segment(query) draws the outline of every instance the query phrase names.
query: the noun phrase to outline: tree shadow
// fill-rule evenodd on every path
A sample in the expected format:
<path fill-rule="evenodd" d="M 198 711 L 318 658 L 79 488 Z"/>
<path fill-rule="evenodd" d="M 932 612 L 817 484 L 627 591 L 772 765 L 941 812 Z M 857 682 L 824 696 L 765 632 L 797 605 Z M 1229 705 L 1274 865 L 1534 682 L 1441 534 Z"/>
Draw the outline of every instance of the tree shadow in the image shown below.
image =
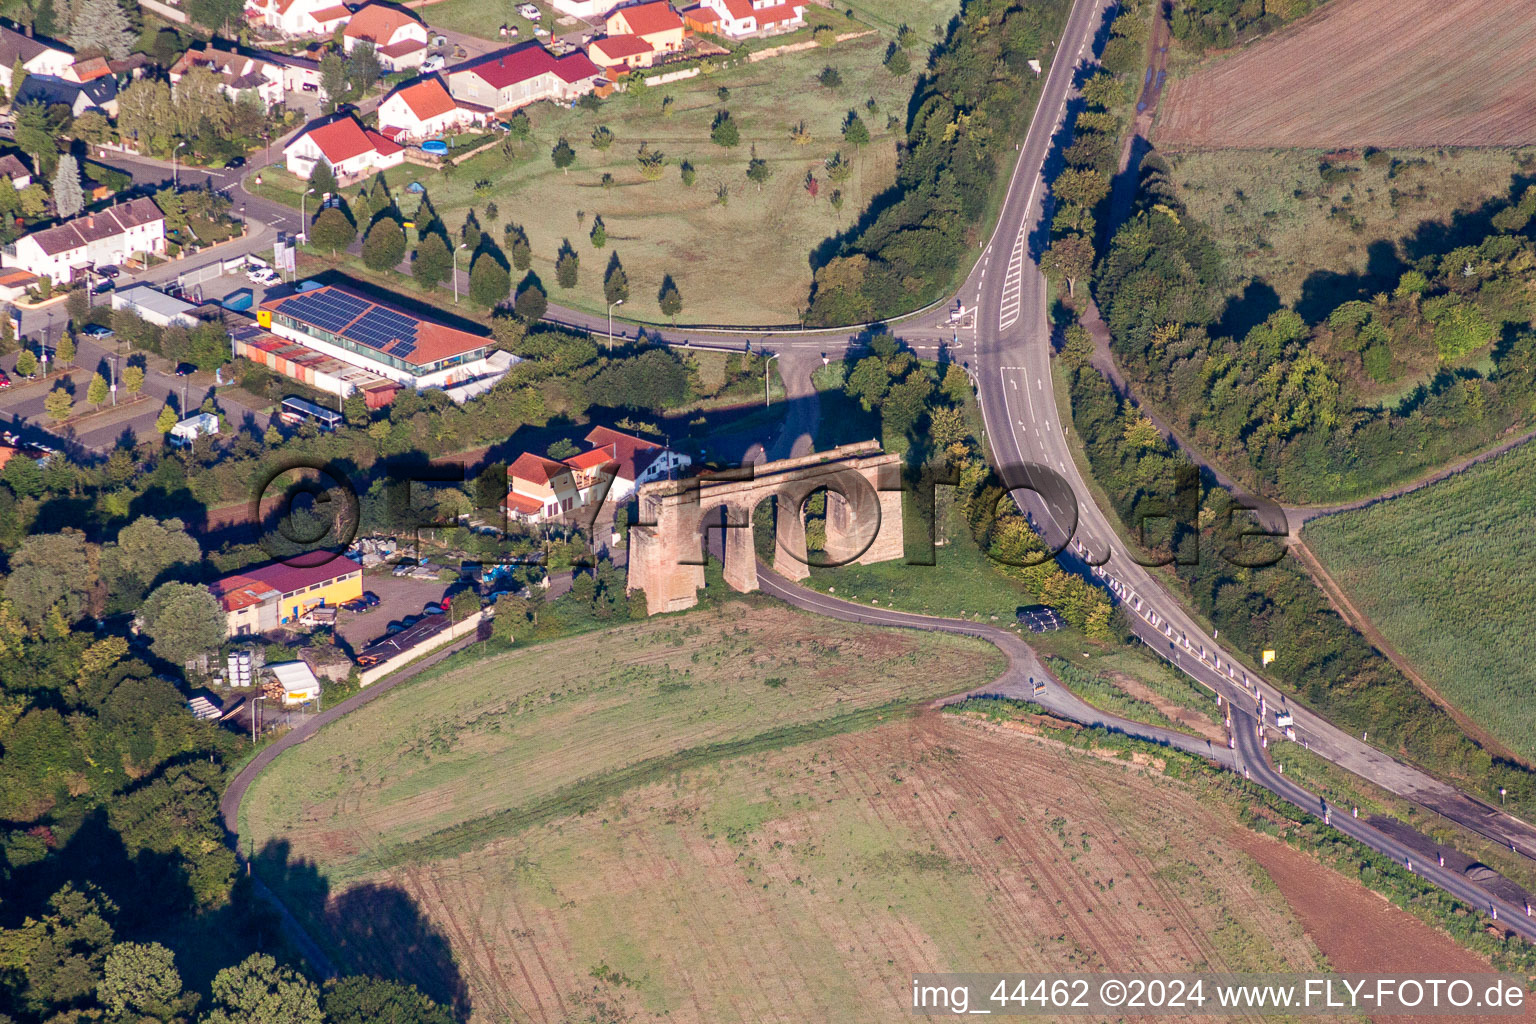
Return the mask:
<path fill-rule="evenodd" d="M 1228 299 L 1216 329 L 1217 335 L 1242 339 L 1254 327 L 1262 323 L 1272 314 L 1280 310 L 1282 305 L 1279 295 L 1269 284 L 1255 279 L 1248 282 L 1241 294 Z"/>
<path fill-rule="evenodd" d="M 468 988 L 447 937 L 427 918 L 411 895 L 396 886 L 371 881 L 358 884 L 333 895 L 328 881 L 313 862 L 293 856 L 287 840 L 270 840 L 251 858 L 254 871 L 280 899 L 339 968 L 411 984 L 448 1009 L 461 1021 L 469 1020 L 471 1004 Z"/>

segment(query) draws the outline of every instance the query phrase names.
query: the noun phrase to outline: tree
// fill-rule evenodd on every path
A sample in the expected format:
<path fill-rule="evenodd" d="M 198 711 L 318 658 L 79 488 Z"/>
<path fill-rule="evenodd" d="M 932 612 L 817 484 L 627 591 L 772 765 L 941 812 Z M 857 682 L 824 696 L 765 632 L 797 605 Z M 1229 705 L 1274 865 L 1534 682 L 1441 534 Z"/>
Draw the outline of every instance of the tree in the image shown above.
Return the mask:
<path fill-rule="evenodd" d="M 1055 240 L 1041 259 L 1041 268 L 1048 274 L 1061 277 L 1067 282 L 1070 296 L 1075 293 L 1075 283 L 1092 272 L 1095 253 L 1091 242 L 1080 234 L 1070 234 Z"/>
<path fill-rule="evenodd" d="M 569 241 L 565 240 L 557 258 L 556 267 L 556 279 L 560 287 L 567 289 L 574 287 L 578 283 L 579 258 Z"/>
<path fill-rule="evenodd" d="M 601 151 L 610 148 L 615 138 L 614 134 L 608 126 L 602 125 L 594 128 L 591 137 L 591 143 L 594 149 Z"/>
<path fill-rule="evenodd" d="M 551 151 L 551 159 L 555 167 L 568 174 L 568 169 L 575 162 L 576 154 L 565 137 L 561 137 Z"/>
<path fill-rule="evenodd" d="M 606 228 L 601 216 L 596 216 L 594 220 L 592 229 L 589 235 L 590 241 L 595 248 L 603 248 L 607 242 L 607 237 Z"/>
<path fill-rule="evenodd" d="M 790 128 L 790 138 L 793 145 L 798 146 L 808 145 L 813 139 L 812 133 L 808 129 L 803 119 Z"/>
<path fill-rule="evenodd" d="M 39 102 L 30 102 L 13 109 L 15 115 L 14 140 L 17 146 L 34 158 L 34 164 L 41 173 L 51 170 L 57 157 L 58 147 L 55 122 L 50 117 L 46 106 Z"/>
<path fill-rule="evenodd" d="M 895 77 L 903 77 L 911 72 L 911 61 L 906 51 L 895 43 L 892 43 L 888 49 L 883 63 L 888 72 Z"/>
<path fill-rule="evenodd" d="M 366 398 L 362 392 L 355 390 L 345 398 L 342 405 L 342 411 L 348 425 L 354 427 L 362 427 L 369 424 L 371 417 Z"/>
<path fill-rule="evenodd" d="M 842 155 L 840 151 L 836 151 L 823 163 L 829 179 L 837 185 L 845 181 L 852 175 L 852 166 Z"/>
<path fill-rule="evenodd" d="M 685 160 L 679 164 L 681 184 L 685 187 L 691 187 L 695 184 L 697 176 L 696 168 L 689 161 Z"/>
<path fill-rule="evenodd" d="M 183 993 L 182 981 L 170 950 L 158 943 L 122 942 L 113 947 L 105 960 L 102 979 L 97 990 L 97 997 L 116 1021 L 154 1021 L 171 1024 L 185 1019 L 196 1000 Z"/>
<path fill-rule="evenodd" d="M 658 300 L 661 313 L 669 318 L 675 327 L 677 317 L 683 307 L 683 301 L 679 289 L 669 274 L 665 278 L 658 295 Z"/>
<path fill-rule="evenodd" d="M 16 372 L 23 377 L 32 377 L 38 370 L 38 359 L 29 349 L 23 349 L 18 356 L 16 364 Z"/>
<path fill-rule="evenodd" d="M 412 985 L 380 978 L 353 976 L 333 981 L 326 986 L 323 999 L 325 1016 L 329 1024 L 455 1024 L 455 1018 L 448 1008 L 440 1006 Z M 459 614 L 460 600 L 473 600 L 478 611 L 478 600 L 467 590 L 455 598 L 453 609 L 455 619 L 467 616 Z"/>
<path fill-rule="evenodd" d="M 867 127 L 856 111 L 850 111 L 842 124 L 842 134 L 845 141 L 856 147 L 862 147 L 870 142 L 871 137 Z"/>
<path fill-rule="evenodd" d="M 70 131 L 74 138 L 94 146 L 101 145 L 111 140 L 111 122 L 99 111 L 87 110 L 71 124 Z"/>
<path fill-rule="evenodd" d="M 92 377 L 87 388 L 87 401 L 98 408 L 108 400 L 110 393 L 108 380 L 98 371 Z"/>
<path fill-rule="evenodd" d="M 168 435 L 179 421 L 177 411 L 168 404 L 162 408 L 154 427 L 163 435 Z"/>
<path fill-rule="evenodd" d="M 493 308 L 508 298 L 511 290 L 511 283 L 509 271 L 489 252 L 481 252 L 474 260 L 469 277 L 469 293 L 472 301 L 484 306 Z"/>
<path fill-rule="evenodd" d="M 829 65 L 824 67 L 818 75 L 818 81 L 824 88 L 833 89 L 840 87 L 842 84 L 842 79 L 839 71 L 835 68 Z"/>
<path fill-rule="evenodd" d="M 1067 168 L 1060 172 L 1052 184 L 1052 192 L 1058 201 L 1072 204 L 1087 209 L 1093 208 L 1108 195 L 1109 183 L 1097 169 L 1083 169 Z"/>
<path fill-rule="evenodd" d="M 81 186 L 79 166 L 74 156 L 69 154 L 65 154 L 60 157 L 52 182 L 53 195 L 55 208 L 61 218 L 72 218 L 82 211 L 85 203 L 83 190 Z"/>
<path fill-rule="evenodd" d="M 145 371 L 140 365 L 130 364 L 123 370 L 123 385 L 130 395 L 135 395 L 140 392 L 145 382 Z"/>
<path fill-rule="evenodd" d="M 348 71 L 345 61 L 341 55 L 333 51 L 322 58 L 319 65 L 320 85 L 330 109 L 334 110 L 347 88 Z"/>
<path fill-rule="evenodd" d="M 732 148 L 738 145 L 740 140 L 739 128 L 728 111 L 722 110 L 717 113 L 712 122 L 710 136 L 713 143 L 726 148 Z"/>
<path fill-rule="evenodd" d="M 510 240 L 510 255 L 513 267 L 520 272 L 527 272 L 531 265 L 531 245 L 527 236 L 521 226 L 509 223 L 506 227 L 505 232 Z"/>
<path fill-rule="evenodd" d="M 514 313 L 528 325 L 535 323 L 543 317 L 548 307 L 547 297 L 537 278 L 530 274 L 520 286 L 514 301 Z"/>
<path fill-rule="evenodd" d="M 219 971 L 212 982 L 212 995 L 215 1008 L 203 1019 L 205 1024 L 325 1024 L 317 992 L 313 984 L 289 968 L 281 967 L 267 954 L 255 953 L 238 965 Z"/>
<path fill-rule="evenodd" d="M 357 232 L 356 226 L 339 206 L 332 206 L 323 210 L 314 221 L 310 231 L 311 241 L 315 244 L 330 250 L 334 258 L 339 250 L 344 250 L 355 240 Z"/>
<path fill-rule="evenodd" d="M 610 305 L 620 301 L 627 300 L 629 296 L 629 286 L 626 273 L 620 261 L 616 251 L 611 257 L 605 273 L 604 288 L 605 300 Z"/>
<path fill-rule="evenodd" d="M 189 0 L 188 11 L 193 20 L 211 29 L 227 31 L 229 25 L 233 22 L 237 22 L 243 9 L 243 0 Z"/>
<path fill-rule="evenodd" d="M 152 639 L 152 649 L 156 655 L 175 665 L 180 665 L 218 648 L 226 637 L 227 627 L 224 613 L 217 600 L 205 587 L 177 582 L 161 584 L 148 596 L 139 613 L 145 631 Z"/>
<path fill-rule="evenodd" d="M 766 160 L 757 157 L 754 144 L 746 173 L 747 178 L 757 185 L 759 193 L 764 183 L 771 177 L 772 170 Z"/>
<path fill-rule="evenodd" d="M 56 355 L 58 366 L 70 366 L 74 361 L 77 354 L 76 344 L 71 334 L 67 332 L 59 339 L 56 348 Z"/>
<path fill-rule="evenodd" d="M 50 391 L 45 398 L 45 411 L 55 420 L 61 421 L 68 418 L 73 407 L 73 399 L 69 392 L 60 387 Z"/>
<path fill-rule="evenodd" d="M 77 621 L 85 612 L 89 596 L 99 581 L 99 560 L 96 546 L 88 543 L 83 533 L 74 529 L 66 529 L 56 533 L 35 534 L 25 539 L 11 561 L 11 572 L 5 583 L 5 594 L 21 617 L 32 626 L 40 626 L 54 607 L 59 605 L 67 622 Z"/>
<path fill-rule="evenodd" d="M 382 216 L 374 221 L 363 242 L 362 253 L 365 266 L 376 271 L 394 270 L 406 255 L 406 240 L 401 223 L 392 216 Z"/>
<path fill-rule="evenodd" d="M 19 54 L 13 62 L 12 69 L 11 84 L 12 95 L 19 94 L 28 74 L 21 56 Z"/>
<path fill-rule="evenodd" d="M 646 142 L 642 142 L 637 151 L 636 160 L 642 179 L 648 181 L 655 181 L 660 179 L 664 172 L 665 156 L 661 150 L 652 150 Z"/>
<path fill-rule="evenodd" d="M 77 49 L 96 49 L 113 59 L 127 58 L 136 38 L 123 7 L 115 0 L 75 0 L 72 20 L 71 41 Z"/>
<path fill-rule="evenodd" d="M 158 520 L 148 516 L 142 516 L 118 532 L 115 542 L 104 546 L 100 556 L 100 573 L 111 594 L 132 596 L 136 605 L 148 588 L 162 581 L 161 577 L 172 569 L 189 569 L 201 563 L 201 550 L 179 519 Z"/>
<path fill-rule="evenodd" d="M 412 261 L 412 275 L 421 286 L 429 291 L 435 289 L 444 282 L 452 271 L 452 256 L 441 234 L 434 231 L 422 237 Z"/>
<path fill-rule="evenodd" d="M 331 165 L 322 157 L 316 161 L 307 185 L 313 189 L 318 202 L 328 195 L 335 194 L 340 188 Z"/>
<path fill-rule="evenodd" d="M 356 42 L 346 61 L 347 75 L 353 87 L 366 94 L 379 80 L 382 74 L 382 68 L 373 41 L 366 39 L 361 39 Z"/>
<path fill-rule="evenodd" d="M 559 438 L 547 447 L 546 454 L 548 458 L 558 461 L 562 461 L 573 457 L 579 454 L 579 450 L 575 444 L 567 438 Z"/>

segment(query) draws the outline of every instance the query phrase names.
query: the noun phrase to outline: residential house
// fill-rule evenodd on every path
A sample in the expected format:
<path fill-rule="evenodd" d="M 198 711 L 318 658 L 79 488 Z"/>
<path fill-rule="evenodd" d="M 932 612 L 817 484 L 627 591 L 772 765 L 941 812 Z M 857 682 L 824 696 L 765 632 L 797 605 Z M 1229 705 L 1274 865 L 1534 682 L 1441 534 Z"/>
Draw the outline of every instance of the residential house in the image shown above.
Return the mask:
<path fill-rule="evenodd" d="M 503 505 L 509 516 L 528 522 L 541 522 L 570 512 L 584 503 L 572 468 L 564 463 L 524 452 L 508 468 L 509 491 Z"/>
<path fill-rule="evenodd" d="M 420 66 L 428 52 L 428 32 L 424 23 L 409 10 L 389 3 L 371 2 L 354 12 L 344 29 L 343 44 L 346 53 L 350 55 L 358 43 L 367 40 L 375 45 L 380 62 L 387 71 L 395 72 Z"/>
<path fill-rule="evenodd" d="M 209 587 L 225 611 L 228 636 L 257 634 L 295 623 L 304 613 L 315 606 L 334 606 L 362 596 L 362 569 L 355 561 L 342 557 L 327 557 L 326 561 L 316 564 L 293 565 L 277 563 L 247 569 L 216 581 Z M 304 556 L 297 560 L 307 562 L 318 556 Z"/>
<path fill-rule="evenodd" d="M 221 91 L 233 101 L 238 101 L 242 95 L 254 95 L 267 110 L 284 102 L 284 69 L 280 66 L 209 43 L 201 49 L 193 48 L 186 51 L 170 68 L 169 77 L 173 87 L 194 67 L 207 68 L 219 81 Z"/>
<path fill-rule="evenodd" d="M 655 49 L 640 36 L 626 34 L 602 37 L 594 40 L 588 45 L 588 55 L 594 63 L 603 68 L 643 68 L 652 66 L 656 53 Z"/>
<path fill-rule="evenodd" d="M 351 17 L 351 11 L 346 7 L 331 0 L 248 0 L 245 10 L 246 19 L 254 25 L 287 37 L 327 37 Z"/>
<path fill-rule="evenodd" d="M 286 93 L 304 91 L 306 86 L 312 87 L 306 91 L 317 92 L 320 86 L 319 62 L 313 59 L 269 50 L 252 51 L 265 63 L 280 68 L 283 75 L 283 88 Z"/>
<path fill-rule="evenodd" d="M 3 249 L 3 266 L 23 269 L 40 276 L 48 275 L 55 284 L 69 284 L 95 266 L 121 264 L 147 253 L 158 254 L 165 251 L 165 216 L 150 198 L 142 197 L 94 213 L 84 214 L 64 223 L 24 236 Z"/>
<path fill-rule="evenodd" d="M 701 0 L 700 6 L 713 11 L 718 18 L 718 32 L 728 38 L 737 39 L 752 36 L 766 36 L 792 31 L 806 24 L 804 13 L 806 4 L 800 0 Z"/>
<path fill-rule="evenodd" d="M 382 134 L 397 142 L 403 139 L 419 140 L 440 134 L 451 129 L 473 124 L 484 124 L 492 114 L 489 108 L 457 103 L 438 76 L 430 75 L 397 87 L 378 106 L 378 116 Z"/>
<path fill-rule="evenodd" d="M 458 103 L 486 107 L 498 113 L 546 99 L 567 103 L 591 91 L 602 70 L 580 51 L 557 58 L 537 42 L 531 42 L 455 66 L 448 71 L 448 90 Z"/>
<path fill-rule="evenodd" d="M 9 94 L 14 91 L 12 74 L 15 63 L 20 60 L 27 74 L 42 74 L 61 77 L 67 74 L 75 59 L 71 50 L 63 45 L 33 37 L 30 28 L 23 31 L 0 23 L 0 82 Z"/>
<path fill-rule="evenodd" d="M 592 451 L 567 461 L 585 460 L 585 464 L 592 465 L 590 457 L 596 453 L 601 453 L 614 464 L 609 471 L 614 475 L 605 500 L 620 503 L 627 501 L 643 483 L 675 477 L 678 472 L 692 464 L 692 457 L 659 444 L 605 427 L 595 427 L 584 439 L 593 446 Z"/>
<path fill-rule="evenodd" d="M 663 53 L 681 50 L 685 33 L 684 22 L 667 0 L 652 0 L 645 3 L 614 9 L 605 19 L 605 30 L 608 38 L 628 35 L 640 38 L 656 52 Z"/>
<path fill-rule="evenodd" d="M 551 7 L 561 14 L 589 21 L 600 18 L 617 5 L 622 0 L 549 0 Z"/>
<path fill-rule="evenodd" d="M 39 283 L 38 275 L 19 269 L 0 270 L 0 301 L 15 302 L 25 297 L 26 293 Z M 2 468 L 4 462 L 0 462 Z"/>
<path fill-rule="evenodd" d="M 13 187 L 19 190 L 27 187 L 32 182 L 32 173 L 30 169 L 17 153 L 8 153 L 0 156 L 0 175 L 9 180 Z"/>
<path fill-rule="evenodd" d="M 72 117 L 77 117 L 89 110 L 97 110 L 115 119 L 118 109 L 118 85 L 116 77 L 110 74 L 83 83 L 47 74 L 29 74 L 13 98 L 13 105 L 38 102 L 48 106 L 61 104 L 69 107 Z"/>
<path fill-rule="evenodd" d="M 113 73 L 107 58 L 98 56 L 76 61 L 60 76 L 66 80 L 82 84 L 93 81 Z"/>
<path fill-rule="evenodd" d="M 309 179 L 318 161 L 323 160 L 329 165 L 339 181 L 350 182 L 378 171 L 400 165 L 404 159 L 404 149 L 378 132 L 363 127 L 354 117 L 347 115 L 325 123 L 311 126 L 293 139 L 284 149 L 286 168 L 301 178 Z"/>

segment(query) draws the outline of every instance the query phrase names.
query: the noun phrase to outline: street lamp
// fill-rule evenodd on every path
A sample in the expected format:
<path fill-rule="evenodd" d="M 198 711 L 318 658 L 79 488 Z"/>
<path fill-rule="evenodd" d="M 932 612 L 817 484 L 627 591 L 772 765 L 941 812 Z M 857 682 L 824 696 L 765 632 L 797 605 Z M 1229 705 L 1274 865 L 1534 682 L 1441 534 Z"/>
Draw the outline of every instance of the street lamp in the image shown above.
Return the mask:
<path fill-rule="evenodd" d="M 764 382 L 765 400 L 765 408 L 770 405 L 769 382 L 769 365 L 771 361 L 778 358 L 778 354 L 769 354 L 765 360 Z"/>
<path fill-rule="evenodd" d="M 179 168 L 177 158 L 180 149 L 186 146 L 188 142 L 184 141 L 177 145 L 173 151 L 173 187 L 179 187 Z"/>
<path fill-rule="evenodd" d="M 456 305 L 459 300 L 459 291 L 457 273 L 457 259 L 459 251 L 467 249 L 467 245 L 462 243 L 453 250 L 453 263 L 452 276 L 454 291 L 454 301 Z"/>
<path fill-rule="evenodd" d="M 301 229 L 300 234 L 301 240 L 307 241 L 307 213 L 306 198 L 308 194 L 314 193 L 316 189 L 312 187 L 304 192 L 301 196 Z"/>
<path fill-rule="evenodd" d="M 111 370 L 111 378 L 110 389 L 112 405 L 116 405 L 117 382 L 116 379 L 116 368 L 117 356 L 113 354 L 109 356 L 109 363 Z"/>
<path fill-rule="evenodd" d="M 252 712 L 251 716 L 252 726 L 252 743 L 254 744 L 257 739 L 257 726 L 259 714 L 259 701 L 266 699 L 265 694 L 253 695 L 251 706 Z"/>
<path fill-rule="evenodd" d="M 614 308 L 618 306 L 623 305 L 625 300 L 621 298 L 608 305 L 608 328 L 607 347 L 611 350 L 613 342 L 613 330 L 612 321 Z"/>

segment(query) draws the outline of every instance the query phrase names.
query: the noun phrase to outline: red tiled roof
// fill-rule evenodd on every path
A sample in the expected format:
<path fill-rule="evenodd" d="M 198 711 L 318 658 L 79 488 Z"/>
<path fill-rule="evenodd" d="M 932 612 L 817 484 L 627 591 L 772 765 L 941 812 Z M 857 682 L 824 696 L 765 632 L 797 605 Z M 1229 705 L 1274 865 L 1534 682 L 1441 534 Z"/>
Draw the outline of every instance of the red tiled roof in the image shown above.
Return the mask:
<path fill-rule="evenodd" d="M 611 453 L 607 448 L 600 448 L 563 460 L 566 465 L 579 470 L 587 470 L 601 467 L 614 459 Z"/>
<path fill-rule="evenodd" d="M 371 129 L 365 129 L 365 133 L 376 152 L 383 156 L 391 155 L 402 150 L 404 147 L 391 140 L 380 133 Z"/>
<path fill-rule="evenodd" d="M 686 19 L 705 24 L 719 23 L 720 17 L 719 13 L 711 8 L 700 5 L 684 10 L 683 14 Z"/>
<path fill-rule="evenodd" d="M 370 151 L 376 151 L 383 155 L 393 154 L 401 148 L 378 133 L 364 128 L 353 117 L 344 117 L 312 129 L 289 144 L 294 145 L 306 135 L 311 138 L 327 161 L 334 166 Z"/>
<path fill-rule="evenodd" d="M 335 556 L 313 565 L 294 565 L 275 563 L 248 569 L 217 581 L 213 586 L 216 596 L 224 596 L 220 591 L 244 589 L 256 583 L 255 593 L 262 593 L 262 587 L 284 594 L 295 592 L 313 585 L 327 583 L 361 572 L 359 565 L 350 559 L 340 556 Z"/>
<path fill-rule="evenodd" d="M 790 21 L 798 18 L 803 10 L 803 4 L 784 3 L 776 5 L 757 9 L 753 12 L 756 17 L 760 28 L 786 21 Z"/>
<path fill-rule="evenodd" d="M 563 463 L 525 452 L 518 457 L 508 468 L 509 477 L 528 481 L 539 484 L 549 484 L 552 477 L 569 472 L 569 467 Z"/>
<path fill-rule="evenodd" d="M 382 46 L 388 43 L 401 28 L 413 23 L 421 25 L 420 19 L 406 9 L 383 3 L 368 3 L 353 13 L 344 31 L 344 36 L 356 39 L 369 39 Z"/>
<path fill-rule="evenodd" d="M 642 36 L 679 29 L 683 28 L 681 19 L 666 0 L 653 0 L 653 2 L 615 9 L 608 14 L 609 22 L 621 15 L 633 34 Z"/>
<path fill-rule="evenodd" d="M 531 42 L 497 53 L 492 53 L 478 60 L 461 66 L 456 70 L 473 72 L 497 91 L 550 72 L 568 83 L 599 75 L 602 71 L 586 55 L 578 51 L 557 59 L 539 43 Z"/>
<path fill-rule="evenodd" d="M 598 50 L 607 59 L 618 60 L 651 52 L 654 48 L 638 35 L 621 34 L 597 39 L 590 44 L 590 48 Z"/>
<path fill-rule="evenodd" d="M 348 19 L 351 13 L 348 8 L 343 5 L 337 5 L 312 12 L 309 17 L 317 23 L 322 24 L 327 22 Z M 286 3 L 282 9 L 286 10 Z"/>
<path fill-rule="evenodd" d="M 584 439 L 598 449 L 603 451 L 618 463 L 617 478 L 633 482 L 663 449 L 661 445 L 604 427 L 596 427 Z"/>
<path fill-rule="evenodd" d="M 396 58 L 421 50 L 427 49 L 426 42 L 411 38 L 405 38 L 384 46 L 378 47 L 377 52 L 385 57 Z"/>
<path fill-rule="evenodd" d="M 509 492 L 504 503 L 509 509 L 529 515 L 538 513 L 544 508 L 543 503 L 536 499 Z"/>
<path fill-rule="evenodd" d="M 209 589 L 218 600 L 225 611 L 234 611 L 257 604 L 271 595 L 278 593 L 273 587 L 244 575 L 236 574 L 217 581 L 210 585 Z"/>

